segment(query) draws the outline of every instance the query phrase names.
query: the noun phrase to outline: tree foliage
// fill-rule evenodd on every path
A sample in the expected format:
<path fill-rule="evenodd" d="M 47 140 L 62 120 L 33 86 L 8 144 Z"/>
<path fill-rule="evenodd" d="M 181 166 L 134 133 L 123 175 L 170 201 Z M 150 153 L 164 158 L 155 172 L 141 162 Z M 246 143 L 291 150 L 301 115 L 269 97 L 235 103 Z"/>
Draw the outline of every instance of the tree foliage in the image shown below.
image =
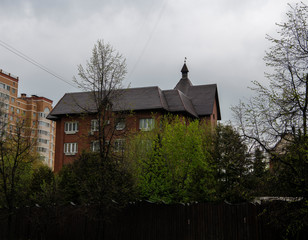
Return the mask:
<path fill-rule="evenodd" d="M 116 130 L 117 119 L 121 119 L 126 117 L 119 111 L 115 114 L 112 109 L 116 106 L 118 109 L 123 103 L 118 101 L 121 96 L 123 86 L 122 84 L 127 71 L 126 62 L 125 58 L 109 44 L 105 44 L 103 40 L 98 40 L 96 44 L 94 45 L 91 58 L 87 62 L 85 68 L 81 65 L 78 66 L 78 74 L 79 78 L 74 77 L 74 80 L 81 89 L 91 93 L 91 98 L 84 109 L 85 114 L 90 114 L 93 118 L 97 120 L 97 126 L 93 138 L 98 142 L 97 146 L 101 161 L 108 159 L 108 155 L 112 155 L 112 140 L 117 133 Z M 89 129 L 90 132 L 93 129 Z"/>
<path fill-rule="evenodd" d="M 248 200 L 253 196 L 252 190 L 255 187 L 249 182 L 251 174 L 252 162 L 250 157 L 247 151 L 247 147 L 240 135 L 229 125 L 223 125 L 219 124 L 216 129 L 214 140 L 213 158 L 217 169 L 215 177 L 218 183 L 217 185 L 219 198 L 231 202 L 240 202 Z"/>
<path fill-rule="evenodd" d="M 25 201 L 28 188 L 31 180 L 32 164 L 39 159 L 33 148 L 35 144 L 31 138 L 24 132 L 29 128 L 26 128 L 25 122 L 19 122 L 8 131 L 4 129 L 1 129 L 0 149 L 0 205 L 12 210 L 16 207 L 22 205 Z M 4 127 L 8 127 L 8 125 L 4 125 Z"/>
<path fill-rule="evenodd" d="M 197 120 L 186 123 L 185 119 L 178 117 L 173 119 L 169 118 L 161 120 L 160 127 L 152 132 L 142 132 L 131 140 L 130 150 L 130 158 L 136 159 L 137 167 L 137 175 L 138 183 L 142 197 L 151 201 L 161 201 L 169 203 L 176 202 L 205 201 L 211 200 L 215 191 L 215 181 L 213 175 L 213 168 L 211 164 L 211 156 L 209 152 L 210 147 L 208 129 Z"/>
<path fill-rule="evenodd" d="M 30 199 L 32 204 L 38 204 L 45 207 L 51 206 L 57 203 L 57 187 L 56 180 L 54 174 L 51 169 L 47 166 L 46 165 L 42 165 L 34 169 L 31 178 L 31 182 L 29 188 L 29 193 Z"/>
<path fill-rule="evenodd" d="M 307 19 L 308 17 L 308 6 L 302 3 L 293 6 L 289 5 L 290 9 L 287 13 L 287 21 L 278 25 L 278 30 L 279 38 L 268 36 L 266 37 L 272 44 L 264 59 L 267 65 L 274 70 L 270 73 L 265 74 L 269 80 L 269 88 L 258 82 L 254 82 L 255 86 L 253 89 L 256 94 L 248 103 L 242 103 L 238 106 L 233 108 L 234 112 L 243 135 L 266 150 L 273 160 L 281 165 L 283 169 L 288 169 L 293 173 L 291 176 L 297 179 L 288 179 L 303 189 L 299 190 L 307 197 L 307 159 L 300 154 L 307 151 L 307 118 L 308 96 L 308 33 Z M 301 151 L 293 152 L 296 155 L 289 155 L 290 146 L 296 147 L 301 146 Z"/>
<path fill-rule="evenodd" d="M 59 193 L 62 204 L 72 203 L 77 204 L 81 204 L 86 206 L 90 205 L 97 208 L 97 217 L 105 221 L 109 220 L 114 212 L 122 208 L 135 197 L 134 182 L 132 174 L 129 165 L 122 161 L 116 161 L 115 159 L 108 161 L 106 161 L 104 165 L 97 164 L 99 157 L 99 153 L 89 153 L 83 152 L 79 158 L 70 165 L 66 165 L 59 173 Z"/>
<path fill-rule="evenodd" d="M 267 153 L 271 162 L 270 187 L 272 193 L 282 196 L 297 196 L 303 198 L 303 204 L 299 204 L 300 207 L 295 211 L 307 213 L 307 205 L 306 203 L 308 195 L 308 160 L 307 156 L 308 148 L 307 125 L 308 89 L 308 16 L 308 6 L 302 2 L 293 6 L 289 4 L 289 10 L 286 14 L 286 21 L 282 23 L 277 24 L 278 29 L 277 33 L 278 37 L 266 36 L 271 45 L 264 58 L 266 64 L 272 71 L 266 74 L 269 81 L 267 86 L 263 85 L 255 80 L 253 89 L 256 95 L 247 103 L 241 103 L 233 109 L 241 131 L 246 138 L 250 140 L 252 145 L 255 144 L 262 147 Z M 286 235 L 294 237 L 300 228 L 293 228 L 301 220 L 295 216 L 303 216 L 293 212 L 289 214 L 290 219 L 286 228 L 293 227 L 292 234 L 286 233 Z M 299 227 L 307 227 L 307 222 L 306 224 Z"/>

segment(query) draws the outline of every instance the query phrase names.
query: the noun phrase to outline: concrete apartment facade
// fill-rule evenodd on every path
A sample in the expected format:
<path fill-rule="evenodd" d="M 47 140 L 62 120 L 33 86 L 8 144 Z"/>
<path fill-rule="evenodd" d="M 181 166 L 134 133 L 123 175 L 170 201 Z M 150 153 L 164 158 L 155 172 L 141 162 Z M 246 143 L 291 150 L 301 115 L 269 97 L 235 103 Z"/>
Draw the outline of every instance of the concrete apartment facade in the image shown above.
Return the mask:
<path fill-rule="evenodd" d="M 14 130 L 14 126 L 21 121 L 26 121 L 25 128 L 31 129 L 31 131 L 26 131 L 31 134 L 31 138 L 36 139 L 35 151 L 37 151 L 46 165 L 53 169 L 54 165 L 55 147 L 55 133 L 56 129 L 55 122 L 51 121 L 46 118 L 49 113 L 52 109 L 52 105 L 53 101 L 45 97 L 33 95 L 28 96 L 23 92 L 19 98 L 18 95 L 18 88 L 19 78 L 0 69 L 0 99 L 2 116 L 2 124 L 5 124 L 5 130 L 10 131 Z"/>
<path fill-rule="evenodd" d="M 188 78 L 188 69 L 185 63 L 182 69 L 182 77 L 173 90 L 161 90 L 158 86 L 152 87 L 134 88 L 115 90 L 120 92 L 119 97 L 112 104 L 112 117 L 108 119 L 107 123 L 110 128 L 115 130 L 113 137 L 113 147 L 114 151 L 119 151 L 125 140 L 125 132 L 128 133 L 139 131 L 148 131 L 152 129 L 153 124 L 158 122 L 161 116 L 168 114 L 177 115 L 190 119 L 198 119 L 201 121 L 206 121 L 213 127 L 217 125 L 217 120 L 221 120 L 218 93 L 216 84 L 194 86 Z M 95 151 L 96 132 L 97 116 L 97 111 L 93 92 L 66 93 L 50 113 L 47 118 L 56 122 L 57 128 L 55 162 L 54 168 L 55 172 L 59 172 L 63 165 L 73 162 L 83 150 L 88 151 Z"/>

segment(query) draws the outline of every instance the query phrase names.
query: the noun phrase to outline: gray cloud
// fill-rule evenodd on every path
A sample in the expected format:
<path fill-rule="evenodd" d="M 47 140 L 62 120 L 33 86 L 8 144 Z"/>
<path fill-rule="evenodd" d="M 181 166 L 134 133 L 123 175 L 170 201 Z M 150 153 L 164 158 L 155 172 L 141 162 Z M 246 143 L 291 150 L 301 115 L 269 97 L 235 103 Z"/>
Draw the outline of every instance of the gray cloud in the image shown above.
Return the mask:
<path fill-rule="evenodd" d="M 153 0 L 149 1 L 139 0 L 117 0 L 111 1 L 93 0 L 89 1 L 77 0 L 55 0 L 51 1 L 29 0 L 5 0 L 1 2 L 0 15 L 0 30 L 2 34 L 0 40 L 6 42 L 54 71 L 69 81 L 77 74 L 77 64 L 83 64 L 90 56 L 92 47 L 96 40 L 101 38 L 110 43 L 127 58 L 128 68 L 128 74 L 125 82 L 133 87 L 158 85 L 163 89 L 173 88 L 179 79 L 184 57 L 188 58 L 189 75 L 192 82 L 196 84 L 218 83 L 223 119 L 227 120 L 231 118 L 230 106 L 235 104 L 242 98 L 251 94 L 246 88 L 254 80 L 265 81 L 264 76 L 265 67 L 262 59 L 265 51 L 269 46 L 265 39 L 265 33 L 275 33 L 275 22 L 281 21 L 287 8 L 287 0 L 220 0 L 216 1 L 202 0 Z M 20 77 L 20 91 L 32 94 L 43 95 L 57 102 L 62 97 L 64 93 L 77 90 L 16 56 L 0 45 L 0 68 L 10 72 Z"/>

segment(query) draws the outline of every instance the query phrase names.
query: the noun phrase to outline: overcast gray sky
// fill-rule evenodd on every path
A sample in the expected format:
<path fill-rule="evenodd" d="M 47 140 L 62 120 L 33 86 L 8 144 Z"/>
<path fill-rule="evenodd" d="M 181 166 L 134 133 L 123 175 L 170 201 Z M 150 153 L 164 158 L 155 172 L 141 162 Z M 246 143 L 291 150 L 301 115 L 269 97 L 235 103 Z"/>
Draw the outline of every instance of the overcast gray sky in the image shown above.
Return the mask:
<path fill-rule="evenodd" d="M 297 1 L 287 0 L 126 0 L 4 0 L 0 0 L 0 44 L 7 44 L 50 69 L 68 82 L 72 82 L 72 77 L 77 75 L 77 65 L 85 63 L 90 56 L 94 43 L 100 38 L 109 43 L 127 59 L 128 73 L 124 84 L 132 87 L 159 86 L 162 90 L 174 88 L 181 77 L 180 71 L 186 56 L 190 79 L 194 85 L 217 83 L 223 121 L 231 120 L 231 105 L 235 105 L 242 99 L 249 97 L 251 93 L 247 88 L 254 79 L 265 83 L 264 71 L 266 71 L 263 56 L 269 45 L 265 38 L 266 34 L 275 35 L 277 28 L 274 23 L 284 21 L 288 3 L 293 4 Z M 74 92 L 78 90 L 19 57 L 0 45 L 0 68 L 19 77 L 19 93 L 35 94 L 49 98 L 56 103 L 67 92 Z"/>

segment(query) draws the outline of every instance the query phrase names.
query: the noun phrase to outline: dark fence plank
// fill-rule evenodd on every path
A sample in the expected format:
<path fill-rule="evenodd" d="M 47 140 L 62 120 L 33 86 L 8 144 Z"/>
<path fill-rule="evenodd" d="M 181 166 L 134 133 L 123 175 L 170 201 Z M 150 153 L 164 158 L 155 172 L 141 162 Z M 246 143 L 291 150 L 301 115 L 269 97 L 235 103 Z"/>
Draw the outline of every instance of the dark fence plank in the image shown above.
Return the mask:
<path fill-rule="evenodd" d="M 12 215 L 10 232 L 17 239 L 47 239 L 75 239 L 88 240 L 97 239 L 120 240 L 195 240 L 256 240 L 279 239 L 279 235 L 273 226 L 269 226 L 263 215 L 261 214 L 265 207 L 260 205 L 254 205 L 249 203 L 234 205 L 223 203 L 202 203 L 185 205 L 181 204 L 168 205 L 160 204 L 154 204 L 146 202 L 138 202 L 127 207 L 117 214 L 110 222 L 103 225 L 96 216 L 97 212 L 95 208 L 78 206 L 61 206 L 49 208 L 39 208 L 35 207 L 19 209 Z M 5 209 L 0 209 L 0 239 L 8 239 L 9 234 L 8 217 L 8 211 Z"/>

